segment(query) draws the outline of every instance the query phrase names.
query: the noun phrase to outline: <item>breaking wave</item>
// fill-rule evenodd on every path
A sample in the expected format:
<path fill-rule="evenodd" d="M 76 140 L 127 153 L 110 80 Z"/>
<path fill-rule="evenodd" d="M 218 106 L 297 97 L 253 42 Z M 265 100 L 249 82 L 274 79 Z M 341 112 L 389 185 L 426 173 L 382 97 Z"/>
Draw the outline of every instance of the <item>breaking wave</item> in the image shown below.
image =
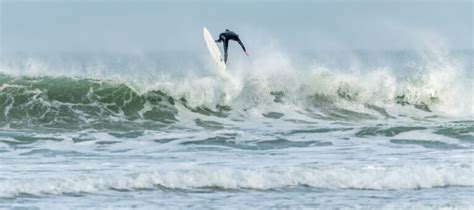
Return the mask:
<path fill-rule="evenodd" d="M 21 179 L 0 180 L 0 197 L 13 197 L 25 195 L 80 193 L 91 193 L 106 190 L 129 190 L 162 188 L 188 190 L 208 188 L 226 190 L 252 189 L 257 190 L 267 190 L 283 188 L 304 187 L 331 189 L 389 190 L 414 189 L 424 189 L 428 188 L 458 186 L 470 187 L 474 186 L 474 179 L 470 176 L 473 170 L 471 166 L 460 165 L 458 166 L 421 166 L 399 167 L 384 167 L 346 168 L 312 169 L 294 167 L 290 168 L 264 169 L 241 169 L 219 168 L 213 169 L 207 168 L 171 171 L 157 171 L 146 173 L 123 175 L 116 175 L 104 177 L 100 176 L 88 176 Z"/>
<path fill-rule="evenodd" d="M 94 128 L 98 129 L 145 128 L 154 128 L 179 122 L 181 114 L 188 111 L 221 117 L 226 117 L 232 114 L 251 111 L 267 117 L 276 119 L 293 112 L 321 120 L 354 120 L 395 118 L 400 115 L 411 116 L 472 116 L 474 112 L 472 101 L 472 79 L 467 67 L 458 62 L 443 57 L 420 67 L 413 73 L 406 74 L 385 66 L 373 68 L 366 71 L 335 71 L 323 65 L 312 65 L 304 70 L 297 70 L 289 59 L 280 54 L 262 56 L 256 55 L 254 61 L 247 64 L 235 65 L 230 74 L 214 73 L 172 73 L 168 70 L 160 73 L 153 73 L 149 70 L 138 71 L 130 65 L 119 64 L 113 65 L 66 65 L 54 66 L 32 59 L 14 61 L 3 59 L 0 71 L 0 124 L 5 127 L 22 127 L 41 126 L 55 128 Z"/>

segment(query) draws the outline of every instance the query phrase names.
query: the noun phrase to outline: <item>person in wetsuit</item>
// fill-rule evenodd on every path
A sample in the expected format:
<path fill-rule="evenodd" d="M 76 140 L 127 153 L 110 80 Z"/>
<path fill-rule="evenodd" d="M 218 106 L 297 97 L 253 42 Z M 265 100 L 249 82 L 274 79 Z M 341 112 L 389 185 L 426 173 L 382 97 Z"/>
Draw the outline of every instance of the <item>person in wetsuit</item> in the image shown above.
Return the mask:
<path fill-rule="evenodd" d="M 218 40 L 214 40 L 217 42 L 223 42 L 224 50 L 224 60 L 225 64 L 227 62 L 228 52 L 227 54 L 228 48 L 228 44 L 229 40 L 233 40 L 238 42 L 242 48 L 246 56 L 247 55 L 248 57 L 248 54 L 245 47 L 241 41 L 238 34 L 237 34 L 233 32 L 228 29 L 226 29 L 225 32 L 220 34 Z"/>

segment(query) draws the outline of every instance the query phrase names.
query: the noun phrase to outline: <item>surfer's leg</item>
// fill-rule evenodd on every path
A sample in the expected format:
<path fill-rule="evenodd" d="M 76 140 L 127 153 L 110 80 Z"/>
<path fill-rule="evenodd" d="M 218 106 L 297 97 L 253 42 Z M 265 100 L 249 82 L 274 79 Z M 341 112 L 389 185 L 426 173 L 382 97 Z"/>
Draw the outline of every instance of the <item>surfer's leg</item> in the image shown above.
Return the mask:
<path fill-rule="evenodd" d="M 223 45 L 224 47 L 224 60 L 225 64 L 227 62 L 228 52 L 227 54 L 228 46 L 228 40 L 225 40 Z"/>

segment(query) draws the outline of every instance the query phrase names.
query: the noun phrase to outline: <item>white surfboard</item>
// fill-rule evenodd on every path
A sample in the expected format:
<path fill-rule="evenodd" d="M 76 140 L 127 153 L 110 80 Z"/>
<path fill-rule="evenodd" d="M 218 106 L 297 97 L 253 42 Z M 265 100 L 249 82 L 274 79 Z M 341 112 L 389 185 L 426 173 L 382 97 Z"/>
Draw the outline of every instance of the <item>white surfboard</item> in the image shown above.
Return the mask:
<path fill-rule="evenodd" d="M 212 57 L 217 63 L 218 67 L 222 70 L 226 70 L 226 65 L 224 61 L 224 59 L 214 39 L 205 26 L 203 29 L 203 31 L 204 39 L 206 43 L 208 49 Z"/>

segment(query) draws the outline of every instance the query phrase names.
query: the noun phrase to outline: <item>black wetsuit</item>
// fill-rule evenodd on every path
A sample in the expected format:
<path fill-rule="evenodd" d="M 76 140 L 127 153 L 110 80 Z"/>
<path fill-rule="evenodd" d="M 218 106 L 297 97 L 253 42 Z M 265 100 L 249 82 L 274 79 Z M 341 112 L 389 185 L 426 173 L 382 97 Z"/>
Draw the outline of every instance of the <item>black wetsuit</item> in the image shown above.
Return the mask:
<path fill-rule="evenodd" d="M 224 61 L 225 63 L 227 62 L 228 52 L 227 54 L 228 48 L 228 44 L 229 40 L 233 40 L 238 42 L 242 48 L 245 53 L 246 51 L 246 50 L 238 35 L 238 34 L 235 33 L 229 30 L 224 31 L 226 32 L 220 34 L 218 40 L 214 40 L 217 42 L 225 42 L 223 43 L 224 49 Z"/>

